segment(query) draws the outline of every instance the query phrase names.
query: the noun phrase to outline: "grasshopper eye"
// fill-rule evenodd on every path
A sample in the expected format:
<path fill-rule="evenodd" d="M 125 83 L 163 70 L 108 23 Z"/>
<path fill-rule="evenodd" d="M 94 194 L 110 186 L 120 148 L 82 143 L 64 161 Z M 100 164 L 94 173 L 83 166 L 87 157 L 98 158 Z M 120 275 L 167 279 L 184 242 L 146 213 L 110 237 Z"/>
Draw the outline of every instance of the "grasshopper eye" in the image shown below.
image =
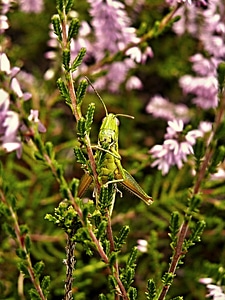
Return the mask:
<path fill-rule="evenodd" d="M 119 126 L 120 124 L 120 122 L 118 118 L 114 118 L 116 119 L 116 125 Z"/>

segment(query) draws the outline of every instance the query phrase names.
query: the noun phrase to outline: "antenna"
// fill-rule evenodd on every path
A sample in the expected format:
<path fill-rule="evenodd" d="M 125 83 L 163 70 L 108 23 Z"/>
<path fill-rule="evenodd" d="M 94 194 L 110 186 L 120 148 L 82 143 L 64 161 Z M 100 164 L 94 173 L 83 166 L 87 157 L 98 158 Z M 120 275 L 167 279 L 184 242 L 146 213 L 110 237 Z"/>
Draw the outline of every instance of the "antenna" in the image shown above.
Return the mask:
<path fill-rule="evenodd" d="M 102 103 L 105 110 L 106 116 L 108 116 L 108 112 L 105 104 L 103 100 L 98 92 L 95 88 L 90 80 L 86 75 L 85 78 L 88 82 L 98 97 Z M 118 117 L 116 116 L 121 116 L 129 118 L 134 119 L 134 117 L 130 115 L 122 114 L 117 114 L 114 116 Z"/>
<path fill-rule="evenodd" d="M 130 115 L 124 114 L 117 114 L 114 116 L 118 117 L 116 116 L 121 116 L 126 117 L 131 119 L 135 119 L 135 117 Z"/>
<path fill-rule="evenodd" d="M 98 97 L 102 103 L 105 111 L 106 112 L 106 116 L 108 116 L 108 112 L 105 104 L 103 100 L 98 92 L 95 88 L 92 83 L 86 75 L 85 78 L 88 82 Z"/>

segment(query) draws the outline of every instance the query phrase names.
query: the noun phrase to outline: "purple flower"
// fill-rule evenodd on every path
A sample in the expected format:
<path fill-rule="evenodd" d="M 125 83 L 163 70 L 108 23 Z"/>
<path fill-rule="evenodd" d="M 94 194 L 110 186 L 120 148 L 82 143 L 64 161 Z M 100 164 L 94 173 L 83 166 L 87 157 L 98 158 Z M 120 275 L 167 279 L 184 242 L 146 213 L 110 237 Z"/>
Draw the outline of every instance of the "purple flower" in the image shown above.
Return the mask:
<path fill-rule="evenodd" d="M 202 6 L 204 7 L 208 5 L 208 0 L 166 0 L 166 4 L 167 3 L 174 6 L 176 4 L 184 3 L 188 3 L 189 5 L 193 4 L 198 7 L 198 6 Z"/>
<path fill-rule="evenodd" d="M 127 79 L 128 71 L 135 67 L 135 63 L 144 63 L 148 57 L 152 57 L 153 55 L 152 49 L 148 47 L 144 50 L 143 54 L 137 45 L 140 40 L 136 35 L 135 28 L 131 27 L 131 21 L 126 13 L 124 4 L 115 0 L 87 0 L 90 4 L 90 13 L 92 17 L 91 23 L 94 29 L 95 41 L 92 53 L 95 53 L 95 61 L 101 60 L 109 54 L 116 54 L 117 52 L 125 50 L 127 46 L 131 44 L 132 46 L 128 48 L 125 54 L 128 57 L 122 61 L 124 62 L 115 62 L 97 71 L 105 71 L 106 75 L 103 77 L 98 79 L 95 84 L 98 89 L 107 86 L 112 92 L 116 92 L 121 84 Z M 131 89 L 132 85 L 126 85 Z"/>
<path fill-rule="evenodd" d="M 158 166 L 158 169 L 161 170 L 163 175 L 168 174 L 170 167 L 176 165 L 180 169 L 183 165 L 183 163 L 187 161 L 187 156 L 193 153 L 193 147 L 192 147 L 195 143 L 197 138 L 203 135 L 200 130 L 193 130 L 189 131 L 185 136 L 182 129 L 184 125 L 182 120 L 176 120 L 172 121 L 168 121 L 167 131 L 165 135 L 165 140 L 163 145 L 155 145 L 149 152 L 155 160 L 152 164 L 152 167 Z"/>
<path fill-rule="evenodd" d="M 43 9 L 43 0 L 19 0 L 21 10 L 27 13 L 33 12 L 34 13 L 40 13 Z"/>
<path fill-rule="evenodd" d="M 45 127 L 41 122 L 39 119 L 39 112 L 40 111 L 36 110 L 31 109 L 30 111 L 30 115 L 28 116 L 28 120 L 30 121 L 38 124 L 38 131 L 42 133 L 46 132 L 46 128 Z"/>
<path fill-rule="evenodd" d="M 5 74 L 10 74 L 11 72 L 9 59 L 7 57 L 5 53 L 0 53 L 0 71 L 7 73 Z"/>
<path fill-rule="evenodd" d="M 130 20 L 125 11 L 124 6 L 121 2 L 113 0 L 105 0 L 107 1 L 99 0 L 88 0 L 91 6 L 90 13 L 92 17 L 92 24 L 95 30 L 96 42 L 95 46 L 96 48 L 97 59 L 102 59 L 107 52 L 112 53 L 116 53 L 119 51 L 124 49 L 126 45 L 132 42 L 136 42 L 137 38 L 135 34 L 135 29 L 130 26 Z"/>
<path fill-rule="evenodd" d="M 148 57 L 152 58 L 154 55 L 152 49 L 148 46 L 142 54 L 141 50 L 137 47 L 134 47 L 130 48 L 126 51 L 126 55 L 130 57 L 130 58 L 138 63 L 145 63 Z"/>
<path fill-rule="evenodd" d="M 143 85 L 142 84 L 141 80 L 137 77 L 136 76 L 132 76 L 127 80 L 126 85 L 126 89 L 129 90 L 137 89 L 141 89 Z"/>
<path fill-rule="evenodd" d="M 3 0 L 1 1 L 0 14 L 0 32 L 1 34 L 4 33 L 5 30 L 9 28 L 8 19 L 6 15 L 8 13 L 10 6 L 10 0 Z"/>
<path fill-rule="evenodd" d="M 18 114 L 14 112 L 9 110 L 10 101 L 9 98 L 9 94 L 5 91 L 2 89 L 0 89 L 0 139 L 1 147 L 7 152 L 9 152 L 17 150 L 17 155 L 20 156 L 21 154 L 21 143 L 17 136 L 17 134 L 19 126 L 19 118 Z"/>
<path fill-rule="evenodd" d="M 192 4 L 192 0 L 166 0 L 166 4 L 167 3 L 170 5 L 174 6 L 176 4 L 185 3 Z"/>
<path fill-rule="evenodd" d="M 180 80 L 180 84 L 185 94 L 189 93 L 194 95 L 193 102 L 198 106 L 204 109 L 215 108 L 218 104 L 218 97 L 217 68 L 220 62 L 225 59 L 225 27 L 223 17 L 225 13 L 225 3 L 218 0 L 210 1 L 204 1 L 201 4 L 198 0 L 199 8 L 205 5 L 205 9 L 197 8 L 193 6 L 181 7 L 181 10 L 176 13 L 182 16 L 181 20 L 174 24 L 175 33 L 182 34 L 186 31 L 190 33 L 195 39 L 199 39 L 204 51 L 208 54 L 206 58 L 202 54 L 198 53 L 190 58 L 193 65 L 192 68 L 196 74 L 195 76 L 185 75 Z"/>
<path fill-rule="evenodd" d="M 156 96 L 152 97 L 146 107 L 146 111 L 151 114 L 155 117 L 158 118 L 162 118 L 166 120 L 168 120 L 181 119 L 185 124 L 190 120 L 189 111 L 186 105 L 182 104 L 174 104 L 170 102 L 166 99 L 164 98 L 160 95 L 154 95 Z"/>
<path fill-rule="evenodd" d="M 19 134 L 23 133 L 24 129 L 28 130 L 26 126 L 20 123 L 19 116 L 17 113 L 10 109 L 10 98 L 8 93 L 4 90 L 0 88 L 0 147 L 7 152 L 17 151 L 17 156 L 21 158 L 22 152 L 22 146 Z M 14 93 L 17 98 L 18 103 L 22 100 L 26 101 L 31 98 L 31 94 L 27 92 L 23 92 L 19 81 L 16 77 L 21 77 L 18 79 L 28 82 L 32 82 L 33 78 L 24 72 L 19 73 L 20 69 L 16 67 L 12 68 L 10 67 L 10 63 L 6 54 L 4 53 L 0 53 L 0 72 L 2 73 L 3 81 L 5 77 L 6 86 L 10 89 L 10 93 Z M 45 132 L 46 129 L 39 119 L 37 110 L 31 110 L 28 118 L 30 122 L 36 123 L 38 128 L 39 132 Z"/>
<path fill-rule="evenodd" d="M 138 246 L 137 244 L 137 248 L 140 252 L 145 253 L 148 251 L 148 244 L 147 240 L 142 239 L 138 239 L 137 242 Z"/>
<path fill-rule="evenodd" d="M 192 100 L 196 105 L 204 109 L 215 108 L 218 104 L 218 82 L 215 76 L 195 77 L 188 75 L 186 75 L 181 78 L 179 82 L 185 94 L 186 93 L 190 93 L 196 95 Z"/>
<path fill-rule="evenodd" d="M 200 282 L 204 284 L 205 284 L 209 291 L 209 294 L 206 295 L 206 297 L 209 297 L 214 300 L 225 300 L 225 292 L 224 287 L 222 287 L 219 285 L 212 284 L 213 281 L 212 278 L 202 278 L 198 281 Z"/>

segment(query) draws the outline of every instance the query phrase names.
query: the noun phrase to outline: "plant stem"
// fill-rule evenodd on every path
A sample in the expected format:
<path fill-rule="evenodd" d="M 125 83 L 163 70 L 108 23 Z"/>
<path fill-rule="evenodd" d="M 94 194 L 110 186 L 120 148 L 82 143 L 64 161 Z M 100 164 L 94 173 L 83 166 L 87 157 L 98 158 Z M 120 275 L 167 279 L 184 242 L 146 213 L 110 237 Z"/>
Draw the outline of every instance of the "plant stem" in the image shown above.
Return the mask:
<path fill-rule="evenodd" d="M 67 244 L 66 248 L 67 258 L 65 263 L 66 265 L 66 272 L 65 289 L 64 300 L 72 300 L 73 298 L 72 291 L 73 273 L 74 268 L 75 264 L 74 252 L 76 243 L 73 241 L 72 241 L 70 236 L 68 236 L 67 239 Z"/>
<path fill-rule="evenodd" d="M 168 273 L 176 274 L 175 273 L 176 269 L 179 261 L 182 255 L 184 254 L 182 250 L 183 243 L 186 237 L 187 231 L 188 231 L 189 219 L 187 219 L 182 225 L 180 230 L 178 238 L 177 245 L 174 252 L 172 261 L 169 268 Z M 163 300 L 165 297 L 170 287 L 169 285 L 164 285 L 161 292 L 159 297 L 158 300 Z"/>
<path fill-rule="evenodd" d="M 220 101 L 219 105 L 215 114 L 215 119 L 213 129 L 208 141 L 208 146 L 206 150 L 205 156 L 198 173 L 196 176 L 196 181 L 194 185 L 192 196 L 194 196 L 198 194 L 200 190 L 202 181 L 206 175 L 207 169 L 209 165 L 214 152 L 213 141 L 215 137 L 216 132 L 224 117 L 225 105 L 225 93 L 221 93 L 220 97 Z M 172 259 L 168 272 L 169 273 L 175 274 L 176 269 L 180 259 L 184 254 L 183 249 L 182 251 L 184 241 L 186 237 L 189 227 L 189 223 L 192 217 L 192 216 L 186 213 L 185 219 L 182 225 L 178 234 L 177 246 L 176 247 Z M 167 293 L 170 287 L 171 286 L 163 286 L 162 290 L 159 296 L 158 300 L 162 300 L 165 299 Z"/>
<path fill-rule="evenodd" d="M 19 225 L 17 216 L 12 207 L 7 201 L 4 194 L 2 190 L 0 190 L 0 198 L 5 205 L 7 205 L 8 208 L 10 212 L 11 218 L 12 216 L 14 229 L 16 235 L 16 239 L 19 246 L 26 254 L 26 258 L 25 258 L 27 265 L 27 270 L 34 287 L 39 295 L 41 300 L 46 300 L 38 279 L 36 279 L 33 269 L 33 268 L 29 253 L 28 253 L 24 243 L 24 236 L 21 234 L 20 227 Z"/>
<path fill-rule="evenodd" d="M 80 109 L 78 109 L 77 104 L 77 100 L 74 85 L 73 74 L 69 67 L 69 71 L 65 71 L 65 75 L 68 87 L 68 89 L 72 106 L 72 111 L 75 118 L 77 122 L 81 119 L 82 115 Z M 92 149 L 91 143 L 88 135 L 86 133 L 85 138 L 85 143 L 87 151 L 88 159 L 89 157 L 90 164 L 93 174 L 95 184 L 98 195 L 100 192 L 100 185 L 98 180 L 98 176 L 96 170 L 96 165 L 93 152 Z M 67 32 L 66 28 L 67 24 L 67 16 L 64 10 L 63 15 L 63 19 L 61 20 L 62 30 L 62 42 L 61 44 L 62 50 L 67 49 L 70 44 L 68 40 Z M 70 64 L 71 66 L 71 61 Z"/>

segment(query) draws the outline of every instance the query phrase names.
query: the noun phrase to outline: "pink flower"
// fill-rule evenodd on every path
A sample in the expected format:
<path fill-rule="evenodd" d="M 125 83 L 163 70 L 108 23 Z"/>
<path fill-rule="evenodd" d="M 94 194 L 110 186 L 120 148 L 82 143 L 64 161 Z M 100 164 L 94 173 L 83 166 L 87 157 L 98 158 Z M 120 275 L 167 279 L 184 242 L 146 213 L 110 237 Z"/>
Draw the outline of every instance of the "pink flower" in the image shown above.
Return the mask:
<path fill-rule="evenodd" d="M 185 124 L 190 119 L 188 107 L 186 105 L 182 104 L 174 104 L 161 96 L 162 95 L 154 95 L 150 100 L 146 107 L 146 109 L 147 113 L 151 114 L 156 118 L 161 118 L 167 120 L 181 119 Z"/>
<path fill-rule="evenodd" d="M 28 120 L 35 123 L 38 123 L 38 131 L 42 133 L 46 132 L 46 128 L 45 127 L 41 122 L 39 119 L 39 112 L 40 111 L 36 110 L 31 109 L 30 111 L 30 115 L 28 116 Z"/>
<path fill-rule="evenodd" d="M 183 127 L 184 125 L 182 120 L 174 120 L 172 121 L 168 121 L 168 125 L 164 143 L 161 145 L 155 145 L 149 152 L 155 160 L 154 161 L 151 166 L 153 167 L 158 166 L 158 169 L 161 170 L 163 175 L 167 174 L 172 166 L 177 165 L 178 169 L 182 168 L 184 162 L 186 162 L 188 155 L 193 154 L 193 147 L 192 147 L 195 143 L 197 138 L 203 135 L 200 130 L 193 130 L 189 131 L 185 136 L 183 133 Z"/>
<path fill-rule="evenodd" d="M 18 133 L 19 123 L 19 118 L 18 114 L 14 112 L 9 110 L 9 106 L 10 102 L 8 93 L 2 89 L 0 89 L 0 139 L 1 147 L 7 152 L 11 152 L 17 150 L 18 157 L 20 155 L 21 151 L 21 143 L 18 137 L 17 138 Z"/>

